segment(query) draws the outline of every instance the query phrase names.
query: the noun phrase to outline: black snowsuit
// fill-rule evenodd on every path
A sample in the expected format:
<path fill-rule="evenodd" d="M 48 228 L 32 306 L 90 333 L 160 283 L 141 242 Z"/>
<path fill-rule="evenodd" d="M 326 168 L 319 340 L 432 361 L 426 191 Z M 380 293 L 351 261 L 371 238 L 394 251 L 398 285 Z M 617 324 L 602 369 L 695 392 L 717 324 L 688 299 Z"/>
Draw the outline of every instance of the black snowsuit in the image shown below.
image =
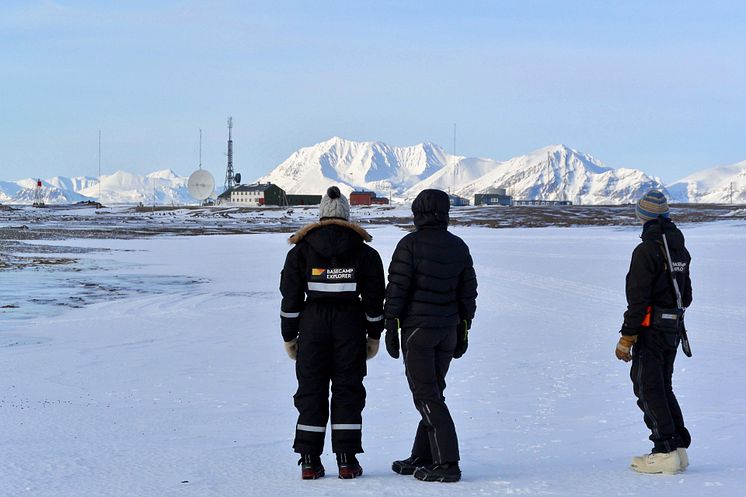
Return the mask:
<path fill-rule="evenodd" d="M 448 196 L 440 190 L 424 190 L 412 204 L 416 231 L 405 236 L 397 245 L 390 266 L 384 313 L 387 319 L 398 318 L 402 327 L 401 342 L 407 378 L 415 405 L 422 417 L 417 430 L 411 455 L 443 464 L 460 460 L 456 431 L 443 394 L 446 384 L 445 379 L 457 341 L 457 324 L 463 320 L 472 321 L 476 309 L 477 281 L 468 247 L 461 239 L 447 231 L 449 204 Z"/>
<path fill-rule="evenodd" d="M 692 440 L 685 426 L 681 410 L 672 389 L 672 377 L 675 359 L 680 338 L 676 330 L 667 330 L 655 322 L 655 309 L 676 309 L 676 299 L 673 285 L 667 272 L 667 265 L 659 220 L 652 220 L 643 225 L 642 241 L 634 250 L 626 282 L 627 307 L 621 334 L 638 336 L 632 351 L 632 365 L 630 374 L 638 404 L 644 415 L 644 421 L 652 433 L 650 439 L 654 444 L 653 452 L 670 452 L 679 447 L 687 448 Z M 683 233 L 667 218 L 663 223 L 673 265 L 673 271 L 682 296 L 682 303 L 685 308 L 691 304 L 692 296 L 689 269 L 691 258 L 685 246 Z"/>
<path fill-rule="evenodd" d="M 366 401 L 363 379 L 366 374 L 366 336 L 379 340 L 383 327 L 383 303 L 385 284 L 382 262 L 377 251 L 365 244 L 372 239 L 363 228 L 345 221 L 333 219 L 306 226 L 289 239 L 295 245 L 287 255 L 281 277 L 280 289 L 283 297 L 281 307 L 282 336 L 286 342 L 298 338 L 296 369 L 298 387 L 294 400 L 299 415 L 293 447 L 297 453 L 316 455 L 322 454 L 329 411 L 329 384 L 331 380 L 331 412 L 332 448 L 335 453 L 359 453 L 363 451 L 361 444 L 362 412 Z"/>

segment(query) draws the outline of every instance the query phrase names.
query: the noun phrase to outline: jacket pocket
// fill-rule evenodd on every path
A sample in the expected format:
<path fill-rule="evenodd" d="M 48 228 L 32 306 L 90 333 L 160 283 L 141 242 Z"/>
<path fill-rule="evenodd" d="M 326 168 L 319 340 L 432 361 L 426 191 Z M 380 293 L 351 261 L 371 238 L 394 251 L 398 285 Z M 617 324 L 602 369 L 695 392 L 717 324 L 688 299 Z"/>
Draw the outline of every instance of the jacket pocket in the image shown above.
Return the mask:
<path fill-rule="evenodd" d="M 683 312 L 676 308 L 667 308 L 655 307 L 652 313 L 652 326 L 661 332 L 663 336 L 665 344 L 669 347 L 676 348 L 679 344 L 681 336 L 681 330 L 683 326 Z"/>

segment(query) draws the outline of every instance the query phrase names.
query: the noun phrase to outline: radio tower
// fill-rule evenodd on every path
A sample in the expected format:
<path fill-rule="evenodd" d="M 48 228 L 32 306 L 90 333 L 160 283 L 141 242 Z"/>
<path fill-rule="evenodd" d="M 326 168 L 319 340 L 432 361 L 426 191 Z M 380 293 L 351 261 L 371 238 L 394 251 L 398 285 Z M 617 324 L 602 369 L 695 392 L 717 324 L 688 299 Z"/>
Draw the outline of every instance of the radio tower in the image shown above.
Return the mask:
<path fill-rule="evenodd" d="M 454 159 L 453 178 L 453 188 L 451 193 L 456 196 L 456 185 L 458 173 L 458 166 L 459 162 L 456 156 L 456 123 L 454 123 L 453 128 L 453 155 Z"/>
<path fill-rule="evenodd" d="M 228 141 L 227 166 L 225 180 L 224 191 L 228 191 L 235 186 L 235 179 L 233 165 L 233 154 L 232 131 L 233 124 L 232 121 L 232 117 L 229 117 L 227 122 L 229 134 Z"/>

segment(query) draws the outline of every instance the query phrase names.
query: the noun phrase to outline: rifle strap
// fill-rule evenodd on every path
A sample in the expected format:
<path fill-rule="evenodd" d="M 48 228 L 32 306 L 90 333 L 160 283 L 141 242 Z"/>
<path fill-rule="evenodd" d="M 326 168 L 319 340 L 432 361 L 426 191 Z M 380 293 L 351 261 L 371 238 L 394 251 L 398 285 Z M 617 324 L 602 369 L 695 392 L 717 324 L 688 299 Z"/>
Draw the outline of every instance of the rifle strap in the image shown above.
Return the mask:
<path fill-rule="evenodd" d="M 665 233 L 663 217 L 659 215 L 658 220 L 661 231 L 661 235 L 663 243 L 658 242 L 662 249 L 664 257 L 666 261 L 666 271 L 669 277 L 670 286 L 673 290 L 674 295 L 677 307 L 680 313 L 682 319 L 683 319 L 685 309 L 683 307 L 683 302 L 678 283 L 673 272 L 673 265 L 667 240 Z M 682 351 L 689 357 L 693 356 L 692 355 L 691 349 L 687 333 L 682 321 L 681 330 Z"/>

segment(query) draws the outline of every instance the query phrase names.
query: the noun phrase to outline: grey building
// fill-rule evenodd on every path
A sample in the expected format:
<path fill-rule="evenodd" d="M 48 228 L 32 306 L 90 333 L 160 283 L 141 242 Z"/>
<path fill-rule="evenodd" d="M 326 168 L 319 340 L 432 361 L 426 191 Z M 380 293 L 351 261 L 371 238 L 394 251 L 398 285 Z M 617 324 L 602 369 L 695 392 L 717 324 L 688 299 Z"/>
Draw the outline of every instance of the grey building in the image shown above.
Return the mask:
<path fill-rule="evenodd" d="M 475 199 L 474 201 L 475 205 L 499 205 L 508 206 L 512 205 L 512 197 L 506 193 L 506 189 L 502 188 L 494 188 L 475 195 Z"/>

